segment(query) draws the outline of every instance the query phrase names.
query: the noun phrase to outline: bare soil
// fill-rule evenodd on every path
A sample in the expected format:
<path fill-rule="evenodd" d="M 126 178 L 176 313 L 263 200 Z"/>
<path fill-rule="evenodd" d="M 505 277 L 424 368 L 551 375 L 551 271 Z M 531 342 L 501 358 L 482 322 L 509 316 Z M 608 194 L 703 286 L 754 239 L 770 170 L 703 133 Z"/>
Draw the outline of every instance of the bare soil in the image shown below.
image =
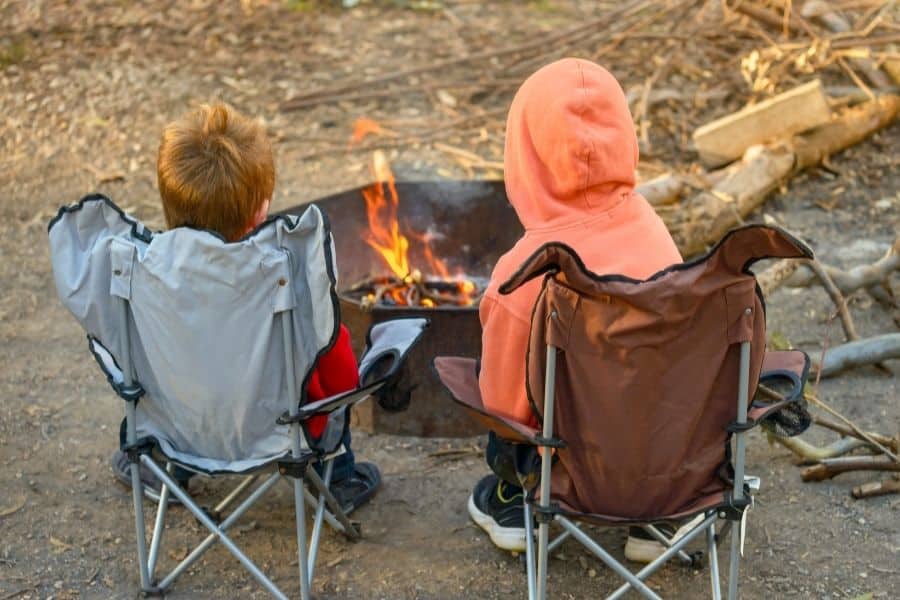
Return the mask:
<path fill-rule="evenodd" d="M 281 103 L 300 93 L 352 77 L 382 74 L 471 50 L 522 42 L 604 13 L 608 2 L 369 2 L 349 11 L 327 2 L 68 2 L 46 1 L 0 3 L 0 358 L 0 599 L 133 598 L 139 588 L 130 493 L 113 480 L 108 464 L 123 409 L 87 353 L 83 333 L 57 300 L 48 258 L 46 224 L 60 206 L 98 190 L 155 228 L 162 225 L 155 180 L 155 149 L 162 126 L 197 102 L 219 97 L 265 119 L 277 145 L 279 174 L 274 207 L 282 208 L 367 182 L 368 151 L 347 150 L 353 120 L 370 115 L 390 129 L 416 132 L 366 143 L 386 146 L 399 177 L 497 177 L 491 167 L 467 167 L 432 142 L 439 139 L 493 161 L 502 161 L 502 115 L 432 134 L 457 118 L 503 108 L 514 88 L 458 97 L 459 106 L 432 91 L 383 99 L 346 100 L 289 112 L 279 110 Z M 496 549 L 468 517 L 464 506 L 472 486 L 487 470 L 480 457 L 481 439 L 421 439 L 357 433 L 353 441 L 360 459 L 377 462 L 384 474 L 384 488 L 356 517 L 363 523 L 364 540 L 354 544 L 326 531 L 316 573 L 315 592 L 319 598 L 524 598 L 525 582 L 519 559 Z M 741 582 L 745 597 L 900 598 L 900 496 L 852 500 L 849 489 L 876 477 L 851 473 L 827 482 L 804 484 L 790 454 L 753 432 L 747 471 L 762 477 L 763 487 L 751 516 Z M 822 260 L 844 267 L 876 259 L 896 237 L 900 220 L 899 126 L 895 125 L 834 159 L 830 168 L 801 175 L 762 210 L 810 241 Z M 252 510 L 234 531 L 238 543 L 290 593 L 297 594 L 295 532 L 289 490 L 286 485 Z M 864 427 L 895 436 L 900 426 L 897 377 L 861 368 L 818 385 L 818 395 Z M 768 327 L 814 355 L 843 335 L 825 292 L 815 289 L 779 289 L 768 301 Z M 683 134 L 697 120 L 722 115 L 748 99 L 735 87 L 723 100 L 684 112 L 677 103 L 662 104 L 649 113 L 653 123 L 676 123 L 671 129 L 650 129 L 654 147 L 642 167 L 651 173 L 664 164 L 683 167 L 695 159 Z M 267 595 L 227 552 L 216 547 L 166 594 L 172 598 L 263 598 Z M 610 571 L 570 540 L 551 562 L 550 590 L 555 598 L 596 598 L 619 585 Z M 630 40 L 603 59 L 628 89 L 645 81 L 657 67 L 661 39 Z M 671 565 L 650 579 L 665 597 L 695 598 L 708 592 L 708 572 Z M 173 565 L 204 532 L 184 509 L 174 508 L 162 553 L 162 567 Z M 891 314 L 861 292 L 850 299 L 850 308 L 862 336 L 897 330 Z M 677 64 L 687 65 L 661 77 L 657 86 L 689 85 L 690 64 L 707 59 L 687 43 Z M 211 506 L 221 483 L 199 479 L 191 490 Z M 620 557 L 625 531 L 609 530 L 598 535 Z M 460 71 L 482 82 L 488 65 L 474 63 Z M 566 51 L 591 57 L 604 40 Z M 816 429 L 806 436 L 819 444 L 835 437 Z M 735 69 L 737 55 L 720 57 L 722 70 Z"/>

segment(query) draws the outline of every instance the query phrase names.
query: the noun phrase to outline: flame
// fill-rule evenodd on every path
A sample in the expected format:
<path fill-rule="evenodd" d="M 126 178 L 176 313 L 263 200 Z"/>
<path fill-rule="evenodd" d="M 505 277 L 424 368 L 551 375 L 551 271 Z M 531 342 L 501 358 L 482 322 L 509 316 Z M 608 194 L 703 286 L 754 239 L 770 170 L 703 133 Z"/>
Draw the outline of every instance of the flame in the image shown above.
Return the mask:
<path fill-rule="evenodd" d="M 400 231 L 398 212 L 399 201 L 394 177 L 385 154 L 381 151 L 375 151 L 370 169 L 375 183 L 363 190 L 369 228 L 363 235 L 364 241 L 373 248 L 396 277 L 405 284 L 386 291 L 384 296 L 399 305 L 417 304 L 424 307 L 434 307 L 442 300 L 440 292 L 436 292 L 430 297 L 424 296 L 412 302 L 413 291 L 424 282 L 434 280 L 454 284 L 459 295 L 452 298 L 448 296 L 446 302 L 464 305 L 472 305 L 477 289 L 475 284 L 460 273 L 452 277 L 444 261 L 434 256 L 431 243 L 435 235 L 429 231 L 422 234 L 409 232 L 409 236 L 421 244 L 429 275 L 425 278 L 419 270 L 411 267 L 408 256 L 410 244 L 410 238 Z M 375 295 L 369 294 L 366 301 L 375 301 Z"/>
<path fill-rule="evenodd" d="M 354 122 L 352 135 L 350 141 L 351 146 L 360 142 L 369 135 L 377 135 L 384 134 L 385 131 L 379 123 L 369 118 L 361 117 Z"/>
<path fill-rule="evenodd" d="M 383 259 L 392 272 L 401 280 L 411 274 L 408 259 L 409 239 L 399 231 L 399 224 L 397 216 L 398 200 L 393 174 L 382 151 L 375 151 L 371 171 L 376 182 L 362 191 L 365 200 L 369 227 L 364 239 Z M 383 192 L 386 185 L 389 193 L 387 198 Z"/>

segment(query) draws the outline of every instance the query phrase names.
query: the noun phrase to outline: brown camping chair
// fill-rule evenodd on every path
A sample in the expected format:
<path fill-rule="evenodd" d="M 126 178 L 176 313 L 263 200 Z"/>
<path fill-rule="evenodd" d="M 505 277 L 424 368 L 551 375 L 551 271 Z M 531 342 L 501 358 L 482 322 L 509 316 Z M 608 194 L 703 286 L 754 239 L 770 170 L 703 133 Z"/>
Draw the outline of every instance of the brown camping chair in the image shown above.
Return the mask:
<path fill-rule="evenodd" d="M 560 243 L 544 244 L 499 290 L 509 294 L 532 278 L 545 276 L 533 313 L 527 360 L 527 392 L 541 431 L 488 412 L 480 397 L 475 359 L 439 356 L 433 365 L 445 386 L 481 423 L 506 440 L 543 448 L 539 484 L 527 491 L 525 505 L 529 599 L 546 597 L 548 553 L 571 535 L 627 581 L 609 597 L 618 599 L 632 587 L 648 598 L 659 598 L 643 581 L 674 555 L 691 564 L 696 558 L 683 549 L 701 534 L 706 533 L 713 598 L 721 598 L 716 543 L 734 521 L 728 581 L 728 599 L 736 598 L 745 519 L 759 479 L 744 477 L 746 431 L 761 422 L 787 435 L 796 435 L 810 425 L 801 393 L 810 361 L 802 351 L 765 351 L 765 306 L 750 266 L 759 259 L 812 257 L 809 248 L 782 230 L 761 226 L 751 226 L 731 231 L 711 252 L 697 260 L 672 266 L 641 282 L 621 275 L 597 275 L 589 271 L 572 249 Z M 640 526 L 668 548 L 659 558 L 635 573 L 630 572 L 584 532 L 575 521 L 602 526 Z M 760 381 L 790 383 L 790 390 L 777 401 L 752 400 Z M 668 539 L 652 523 L 683 522 L 692 517 L 694 526 L 679 539 Z M 551 522 L 559 523 L 564 532 L 551 542 L 547 534 Z M 538 547 L 535 553 L 532 517 L 539 523 Z M 719 519 L 725 522 L 718 536 L 715 529 Z"/>

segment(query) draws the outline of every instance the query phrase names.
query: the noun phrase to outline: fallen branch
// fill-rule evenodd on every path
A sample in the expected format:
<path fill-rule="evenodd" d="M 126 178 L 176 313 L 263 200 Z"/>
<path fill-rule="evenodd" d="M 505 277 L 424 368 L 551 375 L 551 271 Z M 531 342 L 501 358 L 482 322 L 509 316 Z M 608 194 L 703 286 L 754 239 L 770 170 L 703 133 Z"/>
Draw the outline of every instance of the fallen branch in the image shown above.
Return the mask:
<path fill-rule="evenodd" d="M 865 456 L 844 457 L 825 459 L 818 464 L 803 469 L 801 473 L 802 481 L 821 481 L 832 478 L 840 474 L 852 471 L 900 471 L 900 463 L 892 461 L 886 457 Z"/>
<path fill-rule="evenodd" d="M 871 446 L 867 442 L 854 438 L 843 438 L 823 447 L 815 446 L 798 436 L 792 437 L 786 437 L 768 431 L 769 439 L 786 448 L 802 459 L 803 463 L 807 464 L 816 463 L 823 460 L 842 456 L 858 448 Z"/>
<path fill-rule="evenodd" d="M 842 270 L 826 264 L 821 266 L 843 295 L 849 295 L 861 288 L 870 288 L 881 284 L 895 271 L 900 270 L 900 238 L 897 238 L 882 258 L 869 265 L 859 265 L 847 270 Z M 765 293 L 769 293 L 782 284 L 792 287 L 806 287 L 816 280 L 815 273 L 805 265 L 795 260 L 784 260 L 774 263 L 771 268 L 759 275 L 760 285 Z"/>
<path fill-rule="evenodd" d="M 900 333 L 890 333 L 850 342 L 835 347 L 829 348 L 821 364 L 814 367 L 822 378 L 830 377 L 848 369 L 880 363 L 888 360 L 900 358 Z"/>
<path fill-rule="evenodd" d="M 817 415 L 813 415 L 813 422 L 818 425 L 831 430 L 845 436 L 853 437 L 865 441 L 865 439 L 848 426 L 838 423 Z M 872 439 L 896 452 L 900 446 L 900 441 L 896 438 L 892 438 L 870 431 L 866 431 L 865 434 L 868 438 Z"/>

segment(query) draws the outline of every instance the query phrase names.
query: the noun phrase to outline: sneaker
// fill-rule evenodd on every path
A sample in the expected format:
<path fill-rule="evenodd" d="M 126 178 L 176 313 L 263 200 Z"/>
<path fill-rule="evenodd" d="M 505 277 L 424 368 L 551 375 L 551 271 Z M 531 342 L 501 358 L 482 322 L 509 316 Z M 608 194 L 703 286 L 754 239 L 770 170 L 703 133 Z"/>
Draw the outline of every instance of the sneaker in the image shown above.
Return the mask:
<path fill-rule="evenodd" d="M 130 490 L 132 485 L 131 474 L 131 468 L 132 464 L 129 460 L 127 455 L 122 450 L 116 450 L 112 457 L 110 462 L 113 473 L 117 480 L 122 483 Z M 151 471 L 142 465 L 140 465 L 139 470 L 144 496 L 151 501 L 158 503 L 161 495 L 162 483 Z M 181 503 L 171 492 L 168 499 L 168 505 L 177 504 Z M 187 482 L 180 482 L 184 488 Z"/>
<path fill-rule="evenodd" d="M 649 563 L 655 560 L 665 552 L 667 547 L 654 538 L 641 527 L 630 527 L 624 551 L 625 557 L 631 561 L 641 563 Z M 704 513 L 700 513 L 696 517 L 680 526 L 677 530 L 672 526 L 666 523 L 654 524 L 656 528 L 674 543 L 686 535 L 702 522 L 705 517 Z"/>
<path fill-rule="evenodd" d="M 357 462 L 354 466 L 354 471 L 349 477 L 333 483 L 328 488 L 335 497 L 345 514 L 349 514 L 370 500 L 381 485 L 382 480 L 380 472 L 376 465 L 366 462 Z"/>
<path fill-rule="evenodd" d="M 503 550 L 522 552 L 526 551 L 526 536 L 524 516 L 524 493 L 522 489 L 502 481 L 494 474 L 483 477 L 476 485 L 468 501 L 468 511 L 473 521 L 486 531 L 495 545 Z"/>

